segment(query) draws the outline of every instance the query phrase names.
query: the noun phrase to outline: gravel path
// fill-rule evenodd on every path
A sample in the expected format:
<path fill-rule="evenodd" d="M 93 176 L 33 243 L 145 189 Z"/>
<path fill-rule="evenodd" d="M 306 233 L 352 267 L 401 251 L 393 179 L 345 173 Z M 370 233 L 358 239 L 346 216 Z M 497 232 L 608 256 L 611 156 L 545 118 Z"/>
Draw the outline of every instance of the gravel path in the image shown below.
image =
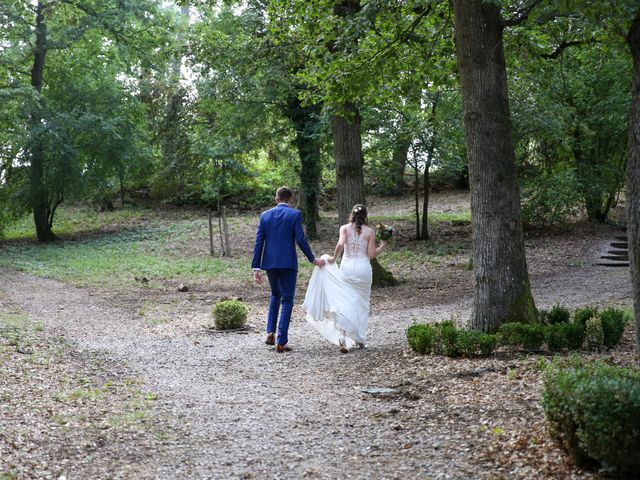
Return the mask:
<path fill-rule="evenodd" d="M 470 298 L 455 303 L 398 311 L 381 311 L 370 319 L 370 346 L 366 350 L 340 356 L 336 348 L 320 339 L 312 328 L 299 320 L 293 321 L 289 336 L 293 352 L 280 355 L 263 343 L 261 304 L 251 309 L 251 324 L 257 327 L 243 334 L 210 334 L 199 328 L 200 321 L 206 317 L 211 305 L 191 305 L 194 313 L 181 333 L 169 335 L 162 328 L 151 327 L 135 308 L 84 289 L 7 270 L 0 272 L 0 291 L 35 321 L 43 322 L 46 333 L 63 336 L 76 350 L 102 354 L 105 362 L 126 362 L 127 369 L 143 379 L 146 388 L 157 393 L 153 414 L 163 419 L 167 440 L 154 444 L 149 463 L 149 445 L 128 446 L 147 457 L 144 468 L 138 470 L 137 478 L 375 478 L 516 478 L 508 472 L 497 474 L 490 462 L 477 456 L 478 442 L 483 438 L 478 426 L 488 414 L 482 405 L 468 405 L 462 409 L 428 375 L 448 361 L 449 377 L 475 370 L 482 363 L 418 357 L 407 350 L 404 330 L 415 320 L 465 319 L 471 310 Z M 629 304 L 631 293 L 628 269 L 595 267 L 593 263 L 604 243 L 586 253 L 584 265 L 566 269 L 555 275 L 531 279 L 538 307 L 548 307 L 558 302 L 570 307 L 587 304 Z M 366 387 L 394 387 L 397 392 L 381 396 L 362 392 Z M 96 472 L 96 477 L 126 478 L 125 472 Z M 518 476 L 533 479 L 536 473 L 523 470 Z M 571 473 L 576 478 L 591 478 L 580 473 Z M 505 415 L 518 415 L 517 406 Z"/>

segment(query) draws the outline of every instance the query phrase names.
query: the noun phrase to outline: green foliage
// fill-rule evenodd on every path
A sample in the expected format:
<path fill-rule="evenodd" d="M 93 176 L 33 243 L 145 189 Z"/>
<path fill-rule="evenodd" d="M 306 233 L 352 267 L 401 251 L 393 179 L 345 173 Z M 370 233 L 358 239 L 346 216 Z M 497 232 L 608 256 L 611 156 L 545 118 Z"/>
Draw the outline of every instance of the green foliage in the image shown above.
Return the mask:
<path fill-rule="evenodd" d="M 594 306 L 587 306 L 576 309 L 573 316 L 573 322 L 581 325 L 585 327 L 587 321 L 598 313 L 598 308 Z"/>
<path fill-rule="evenodd" d="M 585 333 L 584 327 L 580 324 L 570 323 L 557 323 L 547 326 L 545 329 L 545 339 L 548 349 L 552 351 L 557 351 L 565 349 L 574 350 L 578 350 L 581 348 L 584 341 Z"/>
<path fill-rule="evenodd" d="M 212 311 L 212 316 L 213 316 L 216 329 L 221 330 L 225 330 L 242 328 L 245 324 L 247 317 L 247 310 L 245 306 L 241 301 L 235 300 L 227 300 L 216 303 Z"/>
<path fill-rule="evenodd" d="M 498 330 L 498 335 L 500 340 L 500 344 L 512 347 L 520 347 L 530 351 L 536 351 L 540 349 L 545 339 L 545 329 L 543 325 L 539 324 L 528 324 L 513 322 L 502 324 Z"/>
<path fill-rule="evenodd" d="M 568 341 L 566 332 L 566 328 L 570 325 L 562 323 L 550 325 L 546 330 L 545 339 L 548 349 L 554 351 L 558 351 L 568 347 Z"/>
<path fill-rule="evenodd" d="M 626 323 L 625 312 L 622 310 L 611 307 L 602 311 L 600 315 L 603 333 L 603 345 L 608 348 L 610 348 L 620 343 Z"/>
<path fill-rule="evenodd" d="M 407 337 L 410 347 L 419 353 L 457 357 L 461 356 L 472 357 L 480 355 L 490 355 L 494 350 L 497 344 L 497 335 L 488 334 L 456 328 L 452 321 L 445 321 L 434 325 L 424 324 L 414 324 L 407 329 Z"/>
<path fill-rule="evenodd" d="M 415 351 L 422 354 L 429 353 L 433 351 L 436 339 L 436 329 L 432 325 L 426 324 L 413 324 L 408 328 L 406 333 L 409 345 Z"/>
<path fill-rule="evenodd" d="M 593 351 L 597 351 L 601 350 L 604 345 L 604 332 L 603 328 L 602 321 L 599 315 L 595 315 L 587 320 L 585 328 L 585 335 L 588 348 Z"/>
<path fill-rule="evenodd" d="M 568 309 L 558 304 L 556 304 L 547 312 L 546 319 L 548 323 L 552 325 L 559 323 L 568 323 L 570 319 L 570 313 Z"/>
<path fill-rule="evenodd" d="M 634 478 L 640 469 L 640 457 L 637 453 L 640 449 L 640 370 L 636 368 L 625 368 L 607 365 L 599 362 L 588 364 L 576 357 L 566 361 L 554 361 L 546 371 L 543 394 L 543 404 L 551 435 L 561 443 L 581 466 L 598 466 L 611 475 L 622 478 Z"/>
<path fill-rule="evenodd" d="M 567 347 L 571 350 L 578 350 L 582 348 L 584 342 L 585 336 L 585 328 L 582 324 L 570 323 L 565 328 L 565 333 L 567 341 Z"/>
<path fill-rule="evenodd" d="M 579 214 L 582 198 L 580 194 L 578 180 L 574 172 L 561 165 L 556 172 L 541 172 L 531 176 L 529 181 L 525 182 L 522 195 L 523 202 L 522 211 L 523 222 L 526 224 L 547 226 L 568 223 Z"/>

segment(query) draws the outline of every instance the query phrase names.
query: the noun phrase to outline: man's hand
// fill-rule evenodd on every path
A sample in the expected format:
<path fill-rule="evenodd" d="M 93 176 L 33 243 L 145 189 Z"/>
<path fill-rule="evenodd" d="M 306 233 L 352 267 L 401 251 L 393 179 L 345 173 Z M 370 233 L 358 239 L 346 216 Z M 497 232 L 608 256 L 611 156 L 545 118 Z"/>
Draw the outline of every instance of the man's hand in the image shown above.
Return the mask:
<path fill-rule="evenodd" d="M 322 259 L 320 259 L 316 258 L 315 260 L 314 258 L 313 264 L 321 268 L 325 265 L 326 262 Z"/>
<path fill-rule="evenodd" d="M 255 270 L 254 273 L 254 279 L 256 283 L 262 285 L 263 283 L 263 279 L 262 272 L 259 270 Z"/>

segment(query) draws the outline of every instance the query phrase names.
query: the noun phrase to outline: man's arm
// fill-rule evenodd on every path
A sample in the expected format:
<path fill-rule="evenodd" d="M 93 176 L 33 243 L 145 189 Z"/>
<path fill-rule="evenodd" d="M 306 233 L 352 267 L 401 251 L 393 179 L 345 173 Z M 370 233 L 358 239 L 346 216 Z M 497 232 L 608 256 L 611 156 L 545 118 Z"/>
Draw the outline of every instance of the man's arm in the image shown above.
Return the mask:
<path fill-rule="evenodd" d="M 315 256 L 312 251 L 306 239 L 303 228 L 302 223 L 302 212 L 297 211 L 295 215 L 294 224 L 294 229 L 296 242 L 310 262 L 317 266 L 321 267 L 325 264 L 324 260 L 315 258 Z"/>
<path fill-rule="evenodd" d="M 255 242 L 252 263 L 252 270 L 260 269 L 261 265 L 262 258 L 265 240 L 264 235 L 264 231 L 262 225 L 262 217 L 261 217 L 258 225 Z"/>

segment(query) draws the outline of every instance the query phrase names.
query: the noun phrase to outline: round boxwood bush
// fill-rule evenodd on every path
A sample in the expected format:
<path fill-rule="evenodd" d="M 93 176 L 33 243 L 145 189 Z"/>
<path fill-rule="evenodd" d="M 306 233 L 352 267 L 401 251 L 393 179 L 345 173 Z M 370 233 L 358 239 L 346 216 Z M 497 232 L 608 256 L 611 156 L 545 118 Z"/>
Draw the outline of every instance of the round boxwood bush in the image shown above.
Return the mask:
<path fill-rule="evenodd" d="M 540 324 L 532 324 L 518 323 L 514 322 L 501 325 L 498 331 L 501 344 L 513 347 L 521 347 L 529 351 L 536 351 L 540 349 L 545 340 L 545 327 Z"/>
<path fill-rule="evenodd" d="M 603 343 L 605 347 L 610 348 L 618 344 L 622 337 L 626 322 L 624 311 L 612 307 L 606 309 L 601 312 L 600 317 L 602 323 L 603 337 Z"/>
<path fill-rule="evenodd" d="M 436 333 L 435 329 L 432 325 L 424 324 L 414 324 L 409 327 L 406 332 L 408 341 L 411 348 L 417 352 L 423 354 L 432 352 L 436 338 Z"/>
<path fill-rule="evenodd" d="M 600 351 L 604 344 L 604 333 L 602 325 L 602 321 L 599 315 L 596 315 L 587 320 L 585 330 L 585 335 L 588 348 L 593 351 Z"/>
<path fill-rule="evenodd" d="M 212 315 L 214 319 L 214 324 L 216 329 L 223 330 L 236 329 L 244 327 L 247 317 L 247 310 L 244 304 L 238 300 L 226 300 L 217 303 L 212 310 Z"/>
<path fill-rule="evenodd" d="M 573 322 L 580 324 L 584 327 L 586 326 L 586 322 L 591 318 L 598 313 L 598 308 L 594 306 L 587 306 L 576 309 L 573 316 Z"/>
<path fill-rule="evenodd" d="M 550 325 L 561 323 L 568 323 L 570 319 L 570 313 L 568 309 L 556 303 L 546 314 L 546 320 Z"/>
<path fill-rule="evenodd" d="M 600 362 L 586 364 L 578 358 L 572 358 L 567 361 L 555 361 L 547 370 L 544 381 L 543 404 L 551 435 L 560 442 L 579 465 L 586 467 L 598 467 L 608 474 L 621 478 L 636 478 L 640 469 L 640 388 L 640 369 L 607 365 Z"/>

